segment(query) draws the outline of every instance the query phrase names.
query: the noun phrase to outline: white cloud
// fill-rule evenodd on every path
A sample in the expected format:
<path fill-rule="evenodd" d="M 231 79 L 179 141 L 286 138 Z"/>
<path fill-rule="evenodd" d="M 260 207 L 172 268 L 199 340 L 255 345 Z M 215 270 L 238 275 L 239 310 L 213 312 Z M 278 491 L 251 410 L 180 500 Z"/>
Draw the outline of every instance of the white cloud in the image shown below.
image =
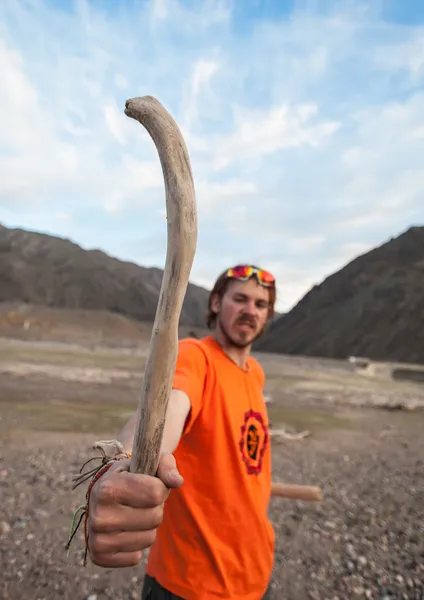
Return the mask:
<path fill-rule="evenodd" d="M 199 118 L 199 105 L 203 100 L 205 91 L 207 91 L 214 74 L 219 70 L 219 63 L 215 60 L 209 60 L 204 58 L 200 58 L 195 61 L 189 84 L 189 88 L 185 98 L 185 104 L 186 106 L 183 117 L 184 129 L 189 131 L 198 124 Z"/>
<path fill-rule="evenodd" d="M 229 136 L 223 138 L 218 141 L 214 165 L 218 169 L 226 167 L 233 163 L 274 153 L 279 150 L 307 145 L 315 147 L 319 146 L 324 140 L 338 129 L 339 123 L 332 121 L 319 121 L 315 123 L 309 123 L 317 113 L 318 109 L 316 105 L 307 104 L 291 107 L 284 105 L 266 111 L 260 110 L 249 112 L 237 110 L 235 116 L 236 131 Z"/>
<path fill-rule="evenodd" d="M 153 0 L 152 5 L 152 13 L 153 19 L 161 20 L 166 19 L 169 15 L 168 0 Z"/>
<path fill-rule="evenodd" d="M 407 39 L 399 42 L 393 42 L 385 44 L 378 48 L 373 55 L 372 59 L 378 67 L 385 69 L 393 73 L 404 70 L 408 71 L 413 82 L 417 82 L 424 74 L 424 27 L 418 27 Z"/>
<path fill-rule="evenodd" d="M 124 117 L 122 113 L 118 111 L 116 104 L 111 104 L 104 105 L 104 114 L 105 120 L 111 134 L 120 144 L 125 145 L 127 141 L 127 135 L 126 130 L 128 129 L 127 122 Z"/>
<path fill-rule="evenodd" d="M 196 194 L 199 198 L 201 205 L 206 207 L 211 206 L 212 208 L 221 200 L 227 203 L 230 198 L 238 197 L 240 198 L 254 194 L 257 190 L 256 186 L 252 181 L 248 181 L 232 179 L 219 183 L 213 183 L 209 181 L 201 181 L 197 183 L 196 190 Z"/>
<path fill-rule="evenodd" d="M 217 70 L 219 66 L 217 62 L 211 60 L 199 59 L 195 64 L 193 74 L 193 78 L 192 85 L 194 94 L 199 94 L 201 87 L 209 83 L 213 75 Z"/>
<path fill-rule="evenodd" d="M 72 216 L 68 214 L 63 212 L 60 212 L 55 214 L 55 218 L 59 221 L 67 222 L 72 220 Z"/>

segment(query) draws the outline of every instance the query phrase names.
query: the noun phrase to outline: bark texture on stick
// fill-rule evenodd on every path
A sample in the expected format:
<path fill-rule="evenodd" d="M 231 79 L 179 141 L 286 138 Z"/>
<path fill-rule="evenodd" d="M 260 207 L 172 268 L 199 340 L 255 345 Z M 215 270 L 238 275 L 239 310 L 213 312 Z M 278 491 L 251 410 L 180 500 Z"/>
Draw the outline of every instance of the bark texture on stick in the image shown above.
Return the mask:
<path fill-rule="evenodd" d="M 197 239 L 197 213 L 194 184 L 189 156 L 183 137 L 175 121 L 158 100 L 150 96 L 126 100 L 125 114 L 141 123 L 150 135 L 156 147 L 161 163 L 165 186 L 167 218 L 167 252 L 163 278 L 146 364 L 140 399 L 137 425 L 134 439 L 130 471 L 150 475 L 156 475 L 166 414 L 176 363 L 178 348 L 178 326 L 183 303 L 195 254 Z"/>

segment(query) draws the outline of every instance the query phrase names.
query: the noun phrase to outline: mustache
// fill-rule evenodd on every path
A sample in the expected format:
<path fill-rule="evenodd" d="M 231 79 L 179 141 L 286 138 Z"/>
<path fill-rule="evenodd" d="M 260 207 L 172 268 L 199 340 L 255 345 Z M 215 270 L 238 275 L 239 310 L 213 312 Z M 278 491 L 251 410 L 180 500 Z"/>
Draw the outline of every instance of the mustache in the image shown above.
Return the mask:
<path fill-rule="evenodd" d="M 257 326 L 256 325 L 256 322 L 254 318 L 247 316 L 242 316 L 237 319 L 236 323 L 242 325 L 240 324 L 245 324 L 250 325 L 253 327 Z"/>

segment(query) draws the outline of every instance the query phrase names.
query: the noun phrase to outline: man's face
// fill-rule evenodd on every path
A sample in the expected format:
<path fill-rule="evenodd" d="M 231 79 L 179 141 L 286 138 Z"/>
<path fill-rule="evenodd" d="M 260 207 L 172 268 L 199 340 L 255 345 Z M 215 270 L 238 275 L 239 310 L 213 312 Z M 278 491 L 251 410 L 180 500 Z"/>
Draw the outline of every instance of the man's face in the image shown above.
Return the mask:
<path fill-rule="evenodd" d="M 221 301 L 216 296 L 212 302 L 212 308 L 217 314 L 217 326 L 225 336 L 228 343 L 240 348 L 245 348 L 252 344 L 254 340 L 262 334 L 267 321 L 269 306 L 269 290 L 258 283 L 254 277 L 245 282 L 234 280 L 229 285 Z"/>

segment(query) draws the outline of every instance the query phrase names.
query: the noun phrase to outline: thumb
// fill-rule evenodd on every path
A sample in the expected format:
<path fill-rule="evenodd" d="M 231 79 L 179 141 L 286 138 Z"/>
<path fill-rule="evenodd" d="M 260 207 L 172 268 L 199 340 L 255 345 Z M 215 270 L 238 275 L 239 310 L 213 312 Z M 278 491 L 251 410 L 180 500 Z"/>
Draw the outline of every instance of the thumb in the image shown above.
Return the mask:
<path fill-rule="evenodd" d="M 175 457 L 171 454 L 162 454 L 160 458 L 157 472 L 157 476 L 162 480 L 166 487 L 171 488 L 179 488 L 184 482 L 183 478 L 179 472 L 177 467 Z"/>

